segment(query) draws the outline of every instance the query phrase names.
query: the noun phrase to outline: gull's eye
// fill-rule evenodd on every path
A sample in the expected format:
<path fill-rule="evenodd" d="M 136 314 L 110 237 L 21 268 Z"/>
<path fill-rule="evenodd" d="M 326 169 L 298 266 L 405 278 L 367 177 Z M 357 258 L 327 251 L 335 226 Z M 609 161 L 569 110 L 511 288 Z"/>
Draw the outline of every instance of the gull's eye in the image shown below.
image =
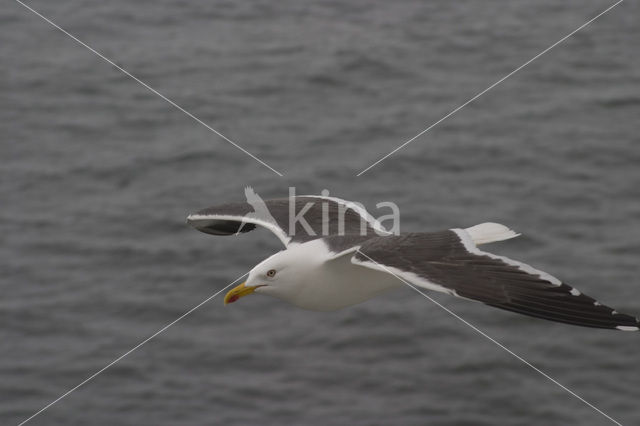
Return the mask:
<path fill-rule="evenodd" d="M 276 273 L 276 270 L 274 269 L 269 269 L 271 270 L 267 271 L 266 276 L 270 278 L 274 277 Z"/>

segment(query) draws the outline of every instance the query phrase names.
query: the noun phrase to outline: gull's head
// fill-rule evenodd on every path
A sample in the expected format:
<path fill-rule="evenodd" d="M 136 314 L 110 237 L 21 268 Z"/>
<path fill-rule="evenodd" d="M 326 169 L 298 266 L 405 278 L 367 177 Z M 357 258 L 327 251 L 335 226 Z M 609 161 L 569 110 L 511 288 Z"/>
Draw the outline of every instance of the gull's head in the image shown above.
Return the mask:
<path fill-rule="evenodd" d="M 225 296 L 224 301 L 225 305 L 234 302 L 243 297 L 255 293 L 262 293 L 282 299 L 292 301 L 301 289 L 308 283 L 312 271 L 320 262 L 313 256 L 308 256 L 307 250 L 288 249 L 275 254 L 256 265 L 250 272 L 246 281 L 232 289 Z"/>

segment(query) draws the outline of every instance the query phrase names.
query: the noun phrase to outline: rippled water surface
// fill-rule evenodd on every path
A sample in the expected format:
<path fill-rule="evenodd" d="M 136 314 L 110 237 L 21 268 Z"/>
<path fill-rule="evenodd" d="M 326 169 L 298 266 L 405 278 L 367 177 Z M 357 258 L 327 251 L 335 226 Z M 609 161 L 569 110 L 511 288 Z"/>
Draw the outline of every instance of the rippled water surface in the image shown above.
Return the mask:
<path fill-rule="evenodd" d="M 640 314 L 640 127 L 639 4 L 625 2 L 359 178 L 355 174 L 612 4 L 604 1 L 456 1 L 231 2 L 31 0 L 30 5 L 283 173 L 280 178 L 15 2 L 5 2 L 0 10 L 0 291 L 0 423 L 15 425 L 276 251 L 280 243 L 265 230 L 225 240 L 196 232 L 183 223 L 187 213 L 220 202 L 242 199 L 242 187 L 250 184 L 264 197 L 286 196 L 289 185 L 306 194 L 328 189 L 332 195 L 363 202 L 377 216 L 376 203 L 390 200 L 401 206 L 403 230 L 438 230 L 491 220 L 507 223 L 525 236 L 494 246 L 495 251 L 532 263 L 623 312 Z M 265 297 L 251 297 L 225 309 L 218 297 L 37 417 L 30 424 L 163 425 L 283 425 L 525 425 L 610 424 L 608 420 L 408 288 L 335 313 L 309 313 Z M 523 317 L 435 294 L 436 298 L 623 424 L 640 424 L 640 342 L 638 334 L 579 328 Z"/>

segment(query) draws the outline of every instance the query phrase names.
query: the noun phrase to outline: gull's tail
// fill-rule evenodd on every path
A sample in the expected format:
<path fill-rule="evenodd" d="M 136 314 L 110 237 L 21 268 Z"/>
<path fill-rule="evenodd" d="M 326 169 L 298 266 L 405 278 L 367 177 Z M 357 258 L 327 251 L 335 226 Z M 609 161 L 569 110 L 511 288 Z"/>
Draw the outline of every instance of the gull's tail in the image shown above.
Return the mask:
<path fill-rule="evenodd" d="M 501 241 L 517 237 L 522 234 L 517 233 L 509 228 L 503 225 L 496 223 L 489 222 L 483 223 L 464 229 L 471 237 L 474 243 L 478 245 Z"/>

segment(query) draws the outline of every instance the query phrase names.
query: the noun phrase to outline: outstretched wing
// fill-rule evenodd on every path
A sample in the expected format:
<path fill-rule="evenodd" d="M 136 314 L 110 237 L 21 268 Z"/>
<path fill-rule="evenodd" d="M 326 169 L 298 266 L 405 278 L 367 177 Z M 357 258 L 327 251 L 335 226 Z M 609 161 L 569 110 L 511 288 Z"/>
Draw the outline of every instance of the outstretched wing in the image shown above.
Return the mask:
<path fill-rule="evenodd" d="M 352 259 L 352 263 L 394 274 L 410 284 L 451 294 L 460 297 L 479 301 L 491 306 L 539 318 L 581 326 L 635 331 L 639 330 L 640 322 L 632 316 L 621 314 L 553 277 L 526 264 L 478 250 L 471 234 L 462 228 L 435 233 L 412 233 L 399 236 L 379 237 L 365 241 Z"/>
<path fill-rule="evenodd" d="M 248 232 L 259 226 L 269 229 L 287 246 L 292 243 L 300 243 L 330 235 L 356 234 L 374 236 L 387 233 L 381 225 L 358 204 L 332 197 L 308 196 L 263 200 L 256 196 L 252 191 L 247 190 L 247 202 L 223 204 L 206 208 L 188 216 L 186 222 L 203 232 L 214 235 L 231 235 Z"/>

